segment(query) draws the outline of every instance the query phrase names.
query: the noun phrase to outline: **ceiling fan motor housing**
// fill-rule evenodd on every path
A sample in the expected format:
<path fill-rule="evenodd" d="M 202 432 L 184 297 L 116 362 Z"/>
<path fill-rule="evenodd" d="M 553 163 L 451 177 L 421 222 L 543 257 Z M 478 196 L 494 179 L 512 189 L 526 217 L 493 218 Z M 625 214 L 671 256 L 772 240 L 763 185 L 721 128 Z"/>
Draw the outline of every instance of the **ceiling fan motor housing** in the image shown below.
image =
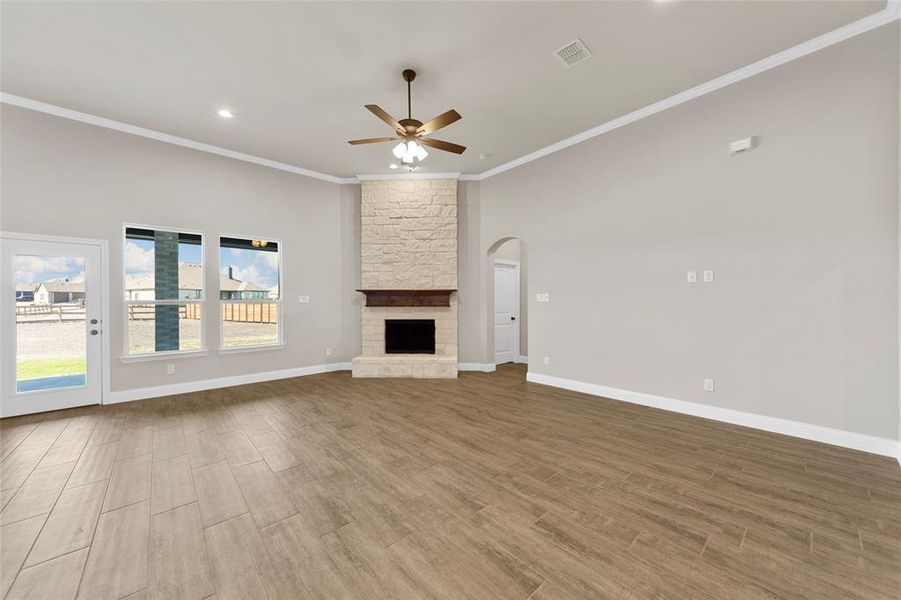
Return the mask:
<path fill-rule="evenodd" d="M 398 122 L 404 129 L 408 135 L 414 135 L 419 127 L 421 127 L 423 123 L 418 120 L 410 118 L 398 120 Z"/>

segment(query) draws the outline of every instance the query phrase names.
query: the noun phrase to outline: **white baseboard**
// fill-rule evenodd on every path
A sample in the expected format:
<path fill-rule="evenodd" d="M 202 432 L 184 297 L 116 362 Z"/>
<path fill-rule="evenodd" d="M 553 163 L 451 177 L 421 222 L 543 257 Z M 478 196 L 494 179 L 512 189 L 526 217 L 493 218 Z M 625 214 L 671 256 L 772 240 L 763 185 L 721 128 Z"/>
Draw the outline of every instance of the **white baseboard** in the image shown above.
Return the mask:
<path fill-rule="evenodd" d="M 492 372 L 496 371 L 496 365 L 492 363 L 467 363 L 461 362 L 458 366 L 458 371 L 469 371 Z"/>
<path fill-rule="evenodd" d="M 115 404 L 125 402 L 213 389 L 316 374 L 351 369 L 351 363 L 329 363 L 304 367 L 231 376 L 219 378 L 116 391 L 111 392 L 102 404 Z"/>
<path fill-rule="evenodd" d="M 748 427 L 896 458 L 901 464 L 901 442 L 895 440 L 784 419 L 685 401 L 639 392 L 615 388 L 531 372 L 527 372 L 527 381 L 665 410 Z"/>
<path fill-rule="evenodd" d="M 520 364 L 528 364 L 528 357 L 525 355 L 520 355 L 513 361 Z"/>

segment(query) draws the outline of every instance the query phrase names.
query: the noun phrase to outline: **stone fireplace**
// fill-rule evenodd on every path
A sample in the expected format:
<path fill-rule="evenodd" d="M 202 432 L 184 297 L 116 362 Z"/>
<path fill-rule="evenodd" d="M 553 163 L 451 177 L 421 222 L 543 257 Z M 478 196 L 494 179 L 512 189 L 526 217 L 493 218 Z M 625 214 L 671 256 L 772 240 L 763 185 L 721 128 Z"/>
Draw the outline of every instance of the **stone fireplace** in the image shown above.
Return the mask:
<path fill-rule="evenodd" d="M 360 291 L 367 296 L 362 311 L 362 355 L 352 360 L 353 377 L 394 377 L 453 378 L 457 376 L 457 179 L 362 180 L 361 220 L 362 279 Z"/>

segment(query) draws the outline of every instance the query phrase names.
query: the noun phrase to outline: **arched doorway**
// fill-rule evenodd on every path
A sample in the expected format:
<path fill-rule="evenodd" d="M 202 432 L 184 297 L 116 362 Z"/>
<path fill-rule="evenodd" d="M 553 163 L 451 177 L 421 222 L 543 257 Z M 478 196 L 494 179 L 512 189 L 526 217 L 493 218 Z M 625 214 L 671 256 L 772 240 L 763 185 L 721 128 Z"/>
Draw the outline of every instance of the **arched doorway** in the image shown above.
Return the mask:
<path fill-rule="evenodd" d="M 521 239 L 514 237 L 504 237 L 492 244 L 487 251 L 487 286 L 488 330 L 486 356 L 494 365 L 523 364 L 527 363 L 528 349 L 528 259 L 526 246 Z"/>

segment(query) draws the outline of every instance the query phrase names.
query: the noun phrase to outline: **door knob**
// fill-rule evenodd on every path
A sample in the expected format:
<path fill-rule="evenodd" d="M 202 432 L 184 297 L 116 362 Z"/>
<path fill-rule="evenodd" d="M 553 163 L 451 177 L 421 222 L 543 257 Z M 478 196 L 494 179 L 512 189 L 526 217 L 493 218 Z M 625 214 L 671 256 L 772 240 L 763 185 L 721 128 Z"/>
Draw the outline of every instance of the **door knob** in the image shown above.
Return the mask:
<path fill-rule="evenodd" d="M 90 334 L 95 336 L 99 334 L 100 333 L 99 330 L 95 329 L 91 329 L 93 330 L 90 330 Z"/>
<path fill-rule="evenodd" d="M 511 321 L 515 321 L 516 319 L 516 317 L 511 317 Z"/>
<path fill-rule="evenodd" d="M 98 323 L 98 320 L 96 319 L 91 319 L 90 322 L 90 324 L 94 325 Z"/>

